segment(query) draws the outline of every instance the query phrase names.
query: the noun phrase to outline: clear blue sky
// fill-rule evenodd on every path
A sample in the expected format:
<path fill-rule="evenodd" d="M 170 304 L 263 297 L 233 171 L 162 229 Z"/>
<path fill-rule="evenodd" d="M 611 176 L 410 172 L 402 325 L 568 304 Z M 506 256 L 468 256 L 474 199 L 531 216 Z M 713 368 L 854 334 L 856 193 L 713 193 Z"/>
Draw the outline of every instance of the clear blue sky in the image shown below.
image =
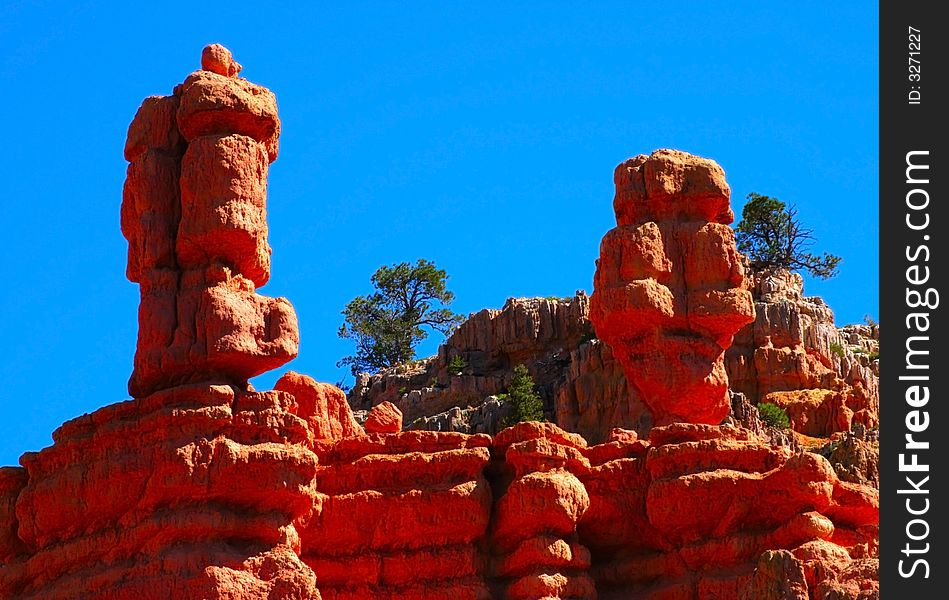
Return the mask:
<path fill-rule="evenodd" d="M 268 210 L 273 258 L 272 280 L 260 293 L 290 298 L 300 316 L 301 356 L 286 366 L 333 383 L 343 374 L 334 365 L 352 346 L 336 336 L 342 308 L 353 296 L 369 292 L 369 276 L 381 264 L 426 257 L 448 271 L 459 313 L 501 306 L 509 296 L 572 295 L 577 288 L 590 291 L 600 238 L 612 225 L 612 168 L 625 158 L 668 146 L 715 159 L 725 168 L 737 214 L 751 190 L 795 203 L 823 249 L 844 256 L 839 277 L 829 282 L 806 281 L 806 293 L 825 297 L 842 325 L 878 313 L 878 78 L 877 3 L 868 2 L 742 2 L 665 3 L 408 3 L 311 3 L 307 8 L 236 2 L 197 7 L 185 4 L 4 2 L 0 7 L 0 83 L 5 135 L 0 170 L 6 292 L 0 300 L 5 357 L 0 363 L 0 464 L 16 464 L 20 453 L 50 445 L 52 430 L 67 419 L 126 398 L 136 335 L 137 287 L 125 279 L 126 243 L 119 230 L 119 210 L 126 163 L 121 155 L 128 124 L 144 96 L 167 93 L 197 67 L 202 46 L 217 41 L 232 49 L 247 78 L 276 92 L 283 126 L 279 159 L 271 166 Z M 255 379 L 258 389 L 268 389 L 285 368 Z M 438 340 L 431 340 L 419 353 L 433 354 Z"/>

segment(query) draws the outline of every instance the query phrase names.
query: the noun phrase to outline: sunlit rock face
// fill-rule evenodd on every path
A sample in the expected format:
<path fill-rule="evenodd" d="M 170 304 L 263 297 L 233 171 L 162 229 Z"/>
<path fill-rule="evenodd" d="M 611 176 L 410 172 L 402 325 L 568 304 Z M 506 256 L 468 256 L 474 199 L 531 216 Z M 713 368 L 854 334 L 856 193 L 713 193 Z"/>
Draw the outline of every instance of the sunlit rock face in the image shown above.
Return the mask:
<path fill-rule="evenodd" d="M 629 381 L 652 412 L 657 425 L 679 422 L 719 424 L 729 411 L 728 381 L 722 356 L 738 330 L 755 318 L 751 293 L 743 287 L 744 273 L 730 224 L 734 217 L 729 204 L 729 189 L 722 169 L 715 162 L 675 150 L 658 150 L 649 156 L 641 155 L 619 164 L 614 175 L 616 190 L 614 208 L 618 225 L 604 236 L 595 276 L 590 315 L 598 337 L 608 342 L 623 367 Z"/>
<path fill-rule="evenodd" d="M 129 243 L 127 277 L 140 285 L 139 336 L 128 392 L 135 398 L 182 384 L 201 382 L 244 385 L 249 378 L 282 365 L 297 355 L 299 337 L 296 315 L 287 299 L 263 297 L 255 292 L 269 280 L 271 250 L 267 240 L 266 203 L 268 166 L 276 157 L 280 125 L 273 93 L 238 76 L 241 67 L 225 47 L 212 43 L 202 54 L 202 69 L 190 74 L 171 96 L 146 98 L 130 126 L 124 154 L 129 163 L 121 213 L 122 231 Z"/>
<path fill-rule="evenodd" d="M 276 154 L 276 106 L 270 93 L 237 77 L 240 67 L 225 48 L 213 44 L 203 51 L 203 66 L 169 97 L 147 99 L 130 127 L 123 230 L 129 240 L 128 276 L 142 286 L 139 344 L 130 389 L 135 397 L 70 420 L 54 433 L 51 447 L 22 455 L 19 467 L 0 467 L 0 598 L 291 600 L 435 599 L 662 600 L 829 598 L 864 600 L 878 597 L 878 492 L 855 473 L 843 482 L 825 457 L 771 444 L 749 428 L 701 423 L 720 420 L 721 350 L 752 313 L 730 232 L 726 185 L 715 163 L 667 150 L 624 163 L 618 172 L 617 227 L 605 238 L 597 279 L 593 320 L 660 421 L 698 421 L 653 427 L 645 440 L 629 429 L 611 429 L 605 442 L 596 445 L 551 423 L 519 423 L 491 435 L 403 430 L 403 411 L 395 403 L 378 402 L 361 427 L 340 389 L 288 371 L 270 391 L 252 391 L 245 378 L 282 363 L 296 353 L 296 321 L 288 302 L 255 295 L 270 273 L 264 205 L 267 167 Z M 533 355 L 548 345 L 577 346 L 584 337 L 585 296 L 573 302 L 524 302 L 483 318 L 454 339 L 484 366 Z M 578 407 L 598 396 L 620 416 L 625 388 L 579 367 L 571 384 Z M 588 339 L 586 365 L 608 356 Z M 576 422 L 594 431 L 603 424 L 589 416 Z M 867 454 L 856 443 L 842 451 Z"/>

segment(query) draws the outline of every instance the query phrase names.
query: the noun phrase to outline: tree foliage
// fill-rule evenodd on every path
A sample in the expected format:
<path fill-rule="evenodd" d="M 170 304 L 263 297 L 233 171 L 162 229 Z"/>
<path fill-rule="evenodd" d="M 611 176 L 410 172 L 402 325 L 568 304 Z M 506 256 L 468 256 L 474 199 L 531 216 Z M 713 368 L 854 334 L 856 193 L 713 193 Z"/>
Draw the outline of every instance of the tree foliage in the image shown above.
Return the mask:
<path fill-rule="evenodd" d="M 510 424 L 526 421 L 544 421 L 543 401 L 536 390 L 534 381 L 525 365 L 521 364 L 514 368 L 512 380 L 508 388 L 508 398 L 511 405 L 511 414 L 509 420 Z"/>
<path fill-rule="evenodd" d="M 761 418 L 767 426 L 780 429 L 787 429 L 790 425 L 790 420 L 786 411 L 780 407 L 772 403 L 760 403 L 757 407 Z"/>
<path fill-rule="evenodd" d="M 355 340 L 356 354 L 342 358 L 336 366 L 349 365 L 354 376 L 360 371 L 374 371 L 413 360 L 416 345 L 428 336 L 428 329 L 448 335 L 463 319 L 446 307 L 454 300 L 454 294 L 446 289 L 447 274 L 429 261 L 420 258 L 414 265 L 406 262 L 380 267 L 370 278 L 376 291 L 369 295 L 356 297 L 343 309 L 344 321 L 338 332 L 339 337 Z"/>
<path fill-rule="evenodd" d="M 815 240 L 812 230 L 801 226 L 795 206 L 787 206 L 778 199 L 751 192 L 742 211 L 742 219 L 736 227 L 736 239 L 738 250 L 748 255 L 755 268 L 782 267 L 794 270 L 806 270 L 814 277 L 828 279 L 836 275 L 840 257 L 828 253 L 818 256 L 807 252 Z"/>

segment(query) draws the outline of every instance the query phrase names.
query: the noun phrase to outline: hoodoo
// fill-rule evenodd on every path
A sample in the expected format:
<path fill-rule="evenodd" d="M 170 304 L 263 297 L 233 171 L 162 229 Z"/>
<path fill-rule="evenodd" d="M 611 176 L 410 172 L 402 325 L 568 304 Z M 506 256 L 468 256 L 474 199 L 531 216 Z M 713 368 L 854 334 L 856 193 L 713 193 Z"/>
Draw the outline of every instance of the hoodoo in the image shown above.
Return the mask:
<path fill-rule="evenodd" d="M 238 600 L 498 599 L 541 600 L 868 599 L 878 597 L 878 493 L 868 484 L 842 481 L 825 457 L 775 444 L 725 418 L 729 409 L 723 354 L 737 331 L 754 319 L 754 306 L 730 229 L 731 212 L 724 172 L 714 162 L 669 149 L 628 160 L 616 168 L 616 227 L 604 237 L 589 313 L 598 333 L 624 372 L 657 424 L 643 433 L 616 428 L 597 446 L 550 423 L 520 423 L 492 435 L 402 430 L 405 408 L 379 399 L 361 427 L 341 390 L 298 373 L 286 372 L 271 391 L 254 392 L 247 378 L 284 364 L 298 352 L 297 320 L 289 301 L 257 295 L 271 273 L 265 206 L 268 165 L 276 158 L 279 124 L 274 94 L 237 76 L 242 68 L 224 47 L 205 47 L 201 68 L 168 96 L 146 98 L 129 128 L 126 156 L 130 163 L 120 215 L 129 244 L 128 277 L 140 285 L 139 335 L 128 399 L 71 420 L 53 433 L 53 446 L 22 456 L 21 467 L 0 467 L 0 597 L 33 600 L 56 598 L 143 600 L 189 599 Z M 530 321 L 505 330 L 505 343 L 473 364 L 499 364 L 505 356 L 530 354 L 542 338 L 579 344 L 583 334 L 538 332 Z M 585 323 L 585 297 L 577 297 L 575 314 L 556 314 L 547 303 L 509 314 L 546 315 L 549 323 Z M 615 381 L 576 385 L 576 390 L 627 390 Z M 595 412 L 599 416 L 647 414 L 638 409 Z M 609 424 L 577 420 L 592 431 L 610 431 Z M 578 370 L 575 380 L 597 378 L 597 370 Z M 517 343 L 517 331 L 534 331 L 528 343 Z M 478 329 L 461 330 L 474 341 Z"/>
<path fill-rule="evenodd" d="M 595 278 L 590 317 L 599 338 L 607 342 L 622 365 L 628 380 L 651 410 L 657 426 L 678 422 L 719 424 L 729 411 L 728 382 L 723 356 L 737 331 L 755 319 L 751 293 L 743 287 L 744 273 L 730 224 L 734 218 L 729 202 L 730 191 L 721 168 L 715 162 L 673 150 L 658 150 L 649 156 L 641 155 L 621 163 L 614 172 L 616 226 L 603 239 Z"/>

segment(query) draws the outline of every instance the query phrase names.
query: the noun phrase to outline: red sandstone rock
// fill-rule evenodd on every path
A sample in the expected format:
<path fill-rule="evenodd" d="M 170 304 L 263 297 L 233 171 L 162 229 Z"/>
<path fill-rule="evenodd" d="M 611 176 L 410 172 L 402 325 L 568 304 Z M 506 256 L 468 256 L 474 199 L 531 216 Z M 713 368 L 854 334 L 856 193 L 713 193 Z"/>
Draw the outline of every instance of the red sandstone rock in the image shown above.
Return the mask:
<path fill-rule="evenodd" d="M 550 424 L 521 423 L 496 437 L 417 431 L 355 437 L 315 436 L 312 427 L 335 433 L 353 418 L 338 396 L 300 374 L 288 374 L 275 392 L 243 393 L 226 386 L 184 387 L 106 408 L 66 424 L 55 435 L 55 446 L 25 459 L 29 480 L 16 470 L 0 473 L 1 497 L 18 496 L 12 570 L 0 571 L 0 590 L 16 589 L 27 599 L 84 587 L 74 576 L 39 575 L 37 564 L 63 564 L 107 550 L 119 557 L 145 535 L 156 541 L 145 552 L 163 558 L 165 545 L 181 539 L 197 550 L 198 540 L 251 536 L 256 541 L 251 554 L 200 554 L 174 563 L 183 575 L 178 588 L 159 578 L 154 593 L 141 587 L 150 563 L 136 561 L 131 568 L 98 567 L 92 580 L 149 598 L 172 592 L 212 597 L 230 589 L 232 597 L 427 598 L 433 594 L 464 598 L 553 598 L 706 597 L 713 593 L 735 598 L 769 598 L 782 590 L 831 591 L 873 590 L 873 554 L 879 495 L 868 487 L 840 482 L 824 458 L 763 444 L 750 430 L 684 423 L 653 430 L 653 446 L 619 431 L 614 442 L 594 447 Z M 121 523 L 119 537 L 108 537 L 111 523 Z M 110 494 L 102 496 L 103 481 L 109 481 Z"/>
<path fill-rule="evenodd" d="M 268 270 L 261 186 L 265 135 L 255 137 L 226 101 L 220 119 L 201 102 L 235 91 L 211 77 L 230 75 L 229 56 L 213 48 L 202 63 L 214 71 L 193 80 L 196 110 L 177 113 L 179 122 L 195 119 L 187 150 L 169 127 L 173 101 L 147 101 L 139 113 L 160 129 L 133 122 L 127 150 L 132 158 L 122 224 L 130 243 L 129 274 L 143 289 L 134 386 L 161 390 L 72 420 L 53 433 L 53 446 L 21 457 L 22 468 L 0 468 L 0 596 L 33 599 L 57 597 L 164 598 L 227 598 L 232 600 L 351 599 L 627 599 L 876 597 L 879 495 L 874 488 L 840 480 L 825 458 L 769 445 L 748 429 L 692 421 L 654 428 L 645 441 L 631 431 L 614 430 L 608 443 L 595 446 L 551 423 L 520 423 L 491 436 L 425 431 L 401 432 L 401 413 L 386 402 L 377 407 L 362 432 L 340 390 L 290 371 L 269 392 L 246 391 L 246 377 L 284 362 L 296 352 L 296 320 L 287 302 L 254 295 Z M 730 220 L 725 181 L 712 162 L 668 151 L 627 163 L 618 177 L 618 212 L 634 229 L 614 235 L 619 254 L 604 252 L 597 283 L 619 283 L 601 299 L 601 323 L 645 334 L 641 341 L 613 338 L 622 349 L 646 350 L 648 357 L 619 354 L 661 419 L 715 420 L 720 357 L 711 356 L 745 317 L 731 239 L 717 225 L 694 220 Z M 174 217 L 180 188 L 169 174 L 204 164 L 214 172 L 216 159 L 243 160 L 216 173 L 196 169 L 187 210 Z M 699 352 L 668 376 L 660 369 L 670 350 Z M 204 131 L 201 127 L 224 123 L 242 126 L 242 131 Z M 852 407 L 868 411 L 866 397 L 855 393 Z M 180 384 L 218 379 L 236 385 Z M 689 395 L 679 399 L 673 384 L 680 383 Z M 671 337 L 680 345 L 654 346 Z M 642 276 L 650 268 L 664 281 Z M 687 324 L 691 333 L 668 328 Z"/>
<path fill-rule="evenodd" d="M 495 451 L 504 453 L 505 467 L 513 471 L 513 480 L 507 485 L 495 504 L 490 540 L 495 558 L 494 570 L 504 591 L 503 597 L 523 599 L 536 598 L 561 598 L 592 599 L 596 597 L 595 583 L 587 572 L 590 563 L 590 554 L 580 541 L 577 529 L 578 522 L 590 506 L 590 498 L 583 484 L 574 473 L 589 472 L 589 462 L 582 453 L 586 448 L 585 441 L 550 424 L 530 422 L 518 424 L 501 432 L 495 439 Z"/>
<path fill-rule="evenodd" d="M 365 423 L 365 428 L 368 433 L 399 433 L 402 429 L 402 413 L 395 405 L 389 402 L 384 402 L 374 407 L 370 412 Z"/>
<path fill-rule="evenodd" d="M 16 501 L 22 490 L 27 484 L 28 478 L 26 470 L 19 467 L 0 467 L 0 565 L 12 563 L 16 557 L 24 552 L 23 544 L 18 535 L 18 523 L 15 512 Z"/>
<path fill-rule="evenodd" d="M 295 400 L 283 392 L 247 393 L 225 386 L 178 387 L 141 399 L 110 406 L 66 423 L 54 434 L 55 444 L 39 453 L 26 453 L 21 460 L 28 478 L 16 497 L 17 536 L 22 546 L 13 567 L 0 573 L 0 596 L 24 598 L 76 597 L 109 589 L 120 598 L 205 597 L 216 597 L 230 586 L 245 590 L 238 598 L 316 597 L 315 578 L 292 551 L 300 544 L 293 522 L 312 512 L 317 457 L 303 445 L 307 438 L 306 424 L 290 412 Z M 244 540 L 241 546 L 229 546 L 230 540 Z"/>
<path fill-rule="evenodd" d="M 831 390 L 838 395 L 833 405 L 809 401 L 805 403 L 788 400 L 800 414 L 795 429 L 803 432 L 806 428 L 811 435 L 827 436 L 835 432 L 849 430 L 853 423 L 860 423 L 869 428 L 878 427 L 879 399 L 879 377 L 868 353 L 879 350 L 878 327 L 860 326 L 835 327 L 833 311 L 819 298 L 803 296 L 803 277 L 785 269 L 768 269 L 752 273 L 746 284 L 752 290 L 755 300 L 756 320 L 737 333 L 733 345 L 726 354 L 726 365 L 732 389 L 742 392 L 756 403 L 773 393 L 806 390 Z"/>
<path fill-rule="evenodd" d="M 611 431 L 618 426 L 634 435 L 647 433 L 652 424 L 652 416 L 636 390 L 629 385 L 622 367 L 615 357 L 611 348 L 601 340 L 594 339 L 581 345 L 570 353 L 569 365 L 555 396 L 555 418 L 557 425 L 568 431 L 579 433 L 591 444 L 612 440 Z"/>
<path fill-rule="evenodd" d="M 175 96 L 146 98 L 129 127 L 124 156 L 130 163 L 124 188 L 121 212 L 121 229 L 129 243 L 127 275 L 131 281 L 141 283 L 144 273 L 153 269 L 174 269 L 176 265 L 174 245 L 180 211 L 178 184 L 180 161 L 184 141 L 178 131 L 174 121 L 179 99 Z"/>
<path fill-rule="evenodd" d="M 338 440 L 344 438 L 364 436 L 363 430 L 355 420 L 342 390 L 333 385 L 317 382 L 310 377 L 289 370 L 276 383 L 273 389 L 287 392 L 293 396 L 297 402 L 296 415 L 305 420 L 314 439 L 319 440 Z"/>
<path fill-rule="evenodd" d="M 610 432 L 609 441 L 612 442 L 616 441 L 623 442 L 634 442 L 638 440 L 638 434 L 634 431 L 624 429 L 615 426 Z"/>
<path fill-rule="evenodd" d="M 277 158 L 280 128 L 275 97 L 269 90 L 241 78 L 231 78 L 209 71 L 195 71 L 185 79 L 181 89 L 180 104 L 177 113 L 177 125 L 182 134 L 189 142 L 198 137 L 211 135 L 236 134 L 247 136 L 261 143 L 271 162 Z"/>
<path fill-rule="evenodd" d="M 266 203 L 266 184 L 269 162 L 263 149 L 254 139 L 241 135 L 202 136 L 191 141 L 182 159 L 180 186 L 181 217 L 178 228 L 176 250 L 178 265 L 185 269 L 197 269 L 217 261 L 229 266 L 259 287 L 265 285 L 270 275 L 270 248 L 267 242 Z"/>
<path fill-rule="evenodd" d="M 486 436 L 430 432 L 407 432 L 346 439 L 318 446 L 320 464 L 314 484 L 319 491 L 314 514 L 301 529 L 301 557 L 317 574 L 322 597 L 338 599 L 451 597 L 472 600 L 491 597 L 485 571 L 485 556 L 476 549 L 484 542 L 490 516 L 491 491 L 483 473 L 489 461 Z"/>
<path fill-rule="evenodd" d="M 555 387 L 564 377 L 559 367 L 565 350 L 575 347 L 592 334 L 592 328 L 588 320 L 589 297 L 581 291 L 574 297 L 557 299 L 543 298 L 509 298 L 501 310 L 485 309 L 474 314 L 448 337 L 436 357 L 358 377 L 349 398 L 354 409 L 368 410 L 384 401 L 392 402 L 401 410 L 408 428 L 454 431 L 448 411 L 458 406 L 458 418 L 468 418 L 464 432 L 496 434 L 502 428 L 503 410 L 477 414 L 462 415 L 460 411 L 467 407 L 481 408 L 489 396 L 497 396 L 507 391 L 511 376 L 511 365 L 522 364 L 531 365 L 531 375 L 542 392 Z M 623 383 L 616 382 L 616 376 L 599 387 L 600 380 L 591 375 L 578 385 L 576 395 L 586 403 L 592 403 L 620 384 L 625 390 L 625 380 L 617 367 L 616 373 Z M 448 368 L 454 356 L 460 358 L 468 365 L 461 375 Z M 554 397 L 545 397 L 545 405 L 554 406 Z M 422 417 L 438 416 L 425 424 Z"/>
<path fill-rule="evenodd" d="M 713 161 L 678 151 L 661 149 L 649 156 L 639 155 L 618 165 L 614 173 L 616 192 L 613 205 L 619 225 L 638 224 L 653 221 L 660 222 L 674 220 L 683 221 L 698 220 L 728 224 L 734 219 L 729 203 L 730 190 L 721 167 Z"/>
<path fill-rule="evenodd" d="M 615 208 L 618 226 L 604 236 L 595 277 L 590 316 L 599 337 L 611 345 L 630 382 L 650 408 L 658 425 L 679 421 L 719 424 L 728 412 L 727 378 L 722 357 L 739 328 L 753 320 L 754 310 L 750 293 L 743 286 L 743 271 L 731 229 L 726 226 L 734 218 L 728 204 L 729 190 L 720 167 L 711 161 L 673 150 L 661 150 L 629 160 L 617 167 Z"/>
<path fill-rule="evenodd" d="M 137 398 L 176 385 L 197 382 L 245 384 L 247 379 L 278 366 L 297 356 L 299 330 L 293 309 L 285 299 L 264 298 L 254 292 L 269 279 L 270 261 L 265 208 L 268 164 L 275 158 L 279 131 L 275 99 L 270 92 L 235 76 L 239 68 L 225 48 L 213 45 L 206 48 L 202 60 L 206 70 L 193 73 L 172 97 L 146 99 L 130 126 L 125 152 L 130 163 L 122 205 L 122 230 L 129 242 L 128 277 L 140 284 L 139 338 L 129 392 Z"/>
<path fill-rule="evenodd" d="M 807 389 L 794 391 L 769 393 L 762 398 L 762 402 L 775 404 L 787 412 L 793 430 L 812 437 L 829 437 L 834 432 L 850 430 L 854 412 L 847 404 L 845 394 L 831 390 L 819 389 Z"/>
<path fill-rule="evenodd" d="M 230 77 L 236 77 L 242 68 L 240 64 L 233 60 L 232 52 L 220 44 L 209 44 L 203 49 L 201 60 L 202 69 Z"/>

